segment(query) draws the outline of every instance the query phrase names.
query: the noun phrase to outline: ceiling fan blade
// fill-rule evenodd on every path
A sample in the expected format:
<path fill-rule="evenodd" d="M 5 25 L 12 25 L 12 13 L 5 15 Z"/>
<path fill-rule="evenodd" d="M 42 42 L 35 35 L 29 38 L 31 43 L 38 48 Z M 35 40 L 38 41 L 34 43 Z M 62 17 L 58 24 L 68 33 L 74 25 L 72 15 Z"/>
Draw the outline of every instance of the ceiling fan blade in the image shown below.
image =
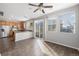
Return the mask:
<path fill-rule="evenodd" d="M 41 3 L 40 2 L 39 7 L 44 5 L 42 4 L 44 3 Z"/>
<path fill-rule="evenodd" d="M 45 13 L 45 12 L 42 8 L 42 12 Z"/>
<path fill-rule="evenodd" d="M 39 5 L 30 4 L 29 2 L 29 5 L 33 6 L 37 6 Z"/>
<path fill-rule="evenodd" d="M 35 12 L 39 9 L 37 8 L 37 9 L 33 11 Z"/>
<path fill-rule="evenodd" d="M 45 8 L 52 8 L 54 6 L 42 6 Z"/>

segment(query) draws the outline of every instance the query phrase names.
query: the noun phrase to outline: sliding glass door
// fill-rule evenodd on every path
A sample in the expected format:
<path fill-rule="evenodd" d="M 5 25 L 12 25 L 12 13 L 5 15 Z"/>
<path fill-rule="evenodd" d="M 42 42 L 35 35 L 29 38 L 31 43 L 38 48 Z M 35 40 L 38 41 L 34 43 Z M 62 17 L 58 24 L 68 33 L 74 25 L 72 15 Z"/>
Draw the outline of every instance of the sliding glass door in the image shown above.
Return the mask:
<path fill-rule="evenodd" d="M 35 23 L 35 37 L 38 38 L 43 38 L 44 34 L 44 21 L 42 20 L 36 20 Z"/>

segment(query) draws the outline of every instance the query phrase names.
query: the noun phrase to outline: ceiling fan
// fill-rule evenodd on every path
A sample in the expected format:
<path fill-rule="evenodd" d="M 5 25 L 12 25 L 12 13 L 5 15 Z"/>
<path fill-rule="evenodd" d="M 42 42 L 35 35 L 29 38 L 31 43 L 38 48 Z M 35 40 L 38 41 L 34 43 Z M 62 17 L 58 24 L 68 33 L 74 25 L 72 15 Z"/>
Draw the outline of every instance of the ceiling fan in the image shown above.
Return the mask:
<path fill-rule="evenodd" d="M 41 3 L 38 5 L 33 4 L 29 3 L 30 6 L 34 6 L 38 8 L 32 12 L 35 12 L 39 10 L 43 11 L 41 12 L 44 13 L 45 13 L 44 8 L 52 8 L 54 6 L 50 5 L 52 6 L 44 6 L 44 3 Z"/>

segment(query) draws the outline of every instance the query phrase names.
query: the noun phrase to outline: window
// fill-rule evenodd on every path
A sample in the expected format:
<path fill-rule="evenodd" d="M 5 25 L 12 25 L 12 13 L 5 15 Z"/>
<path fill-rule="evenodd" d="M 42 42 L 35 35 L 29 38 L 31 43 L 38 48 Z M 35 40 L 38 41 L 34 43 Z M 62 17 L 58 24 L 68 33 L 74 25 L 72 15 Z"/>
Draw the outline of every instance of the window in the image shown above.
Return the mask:
<path fill-rule="evenodd" d="M 74 24 L 75 26 L 75 13 L 74 12 L 70 12 L 72 13 L 68 13 L 60 16 L 59 17 L 61 23 L 60 24 L 60 32 L 62 32 L 73 33 L 75 29 L 74 26 L 75 28 Z"/>
<path fill-rule="evenodd" d="M 48 20 L 48 31 L 55 31 L 56 29 L 56 20 Z"/>

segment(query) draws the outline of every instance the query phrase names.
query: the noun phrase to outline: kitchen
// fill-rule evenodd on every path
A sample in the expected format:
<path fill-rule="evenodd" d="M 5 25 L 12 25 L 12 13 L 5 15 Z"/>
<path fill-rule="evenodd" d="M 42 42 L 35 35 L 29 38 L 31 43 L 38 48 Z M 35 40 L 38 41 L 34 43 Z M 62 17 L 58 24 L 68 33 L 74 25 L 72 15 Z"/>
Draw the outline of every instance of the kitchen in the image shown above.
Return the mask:
<path fill-rule="evenodd" d="M 0 16 L 0 49 L 2 53 L 4 51 L 9 48 L 10 49 L 10 48 L 13 48 L 13 47 L 17 41 L 24 40 L 24 39 L 33 38 L 33 28 L 30 28 L 30 24 L 29 25 L 26 30 L 26 25 L 27 25 L 27 22 L 24 22 L 24 21 L 3 21 L 2 19 L 6 20 L 4 18 L 4 16 Z M 33 25 L 31 26 L 32 27 Z M 7 48 L 5 49 L 5 48 Z M 30 23 L 30 22 L 29 23 Z"/>

